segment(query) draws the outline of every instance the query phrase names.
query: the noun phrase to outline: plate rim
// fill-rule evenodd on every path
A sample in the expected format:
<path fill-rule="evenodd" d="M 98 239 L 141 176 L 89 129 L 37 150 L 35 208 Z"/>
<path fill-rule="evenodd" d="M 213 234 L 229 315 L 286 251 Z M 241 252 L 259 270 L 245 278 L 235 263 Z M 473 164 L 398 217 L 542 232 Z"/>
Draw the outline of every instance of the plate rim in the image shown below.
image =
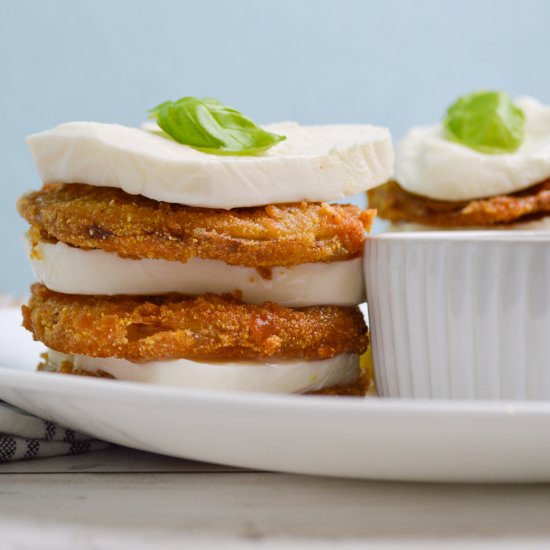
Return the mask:
<path fill-rule="evenodd" d="M 538 401 L 482 401 L 411 399 L 396 399 L 376 397 L 359 398 L 355 397 L 341 397 L 331 398 L 326 396 L 310 395 L 253 393 L 230 391 L 189 389 L 158 385 L 116 380 L 99 380 L 81 376 L 21 370 L 0 364 L 0 384 L 16 389 L 21 389 L 49 393 L 69 393 L 73 396 L 99 398 L 97 390 L 101 391 L 102 396 L 130 402 L 136 400 L 151 400 L 157 403 L 160 398 L 167 404 L 186 402 L 200 404 L 214 403 L 219 406 L 269 408 L 284 406 L 286 413 L 290 410 L 306 409 L 312 412 L 329 412 L 333 414 L 373 414 L 400 414 L 431 415 L 435 413 L 450 416 L 477 416 L 482 415 L 486 417 L 503 416 L 550 416 L 550 402 Z"/>

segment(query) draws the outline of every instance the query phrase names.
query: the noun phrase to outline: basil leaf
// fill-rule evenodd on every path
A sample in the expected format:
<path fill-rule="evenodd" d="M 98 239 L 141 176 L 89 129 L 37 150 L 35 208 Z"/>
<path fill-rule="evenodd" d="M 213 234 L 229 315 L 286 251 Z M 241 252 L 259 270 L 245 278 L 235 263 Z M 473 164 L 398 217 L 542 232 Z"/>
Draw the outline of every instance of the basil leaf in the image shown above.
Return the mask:
<path fill-rule="evenodd" d="M 501 154 L 512 153 L 518 149 L 524 138 L 525 115 L 522 110 L 514 104 L 507 93 L 494 91 L 478 91 L 461 97 L 452 105 L 448 109 L 443 124 L 447 139 L 455 141 L 480 152 L 490 154 Z"/>
<path fill-rule="evenodd" d="M 265 151 L 282 141 L 287 137 L 266 131 L 257 125 L 243 114 L 213 98 L 200 99 L 188 96 L 174 102 L 170 101 L 163 102 L 149 111 L 151 118 L 155 119 L 159 127 L 167 134 L 176 141 L 207 153 L 233 155 L 254 155 Z"/>

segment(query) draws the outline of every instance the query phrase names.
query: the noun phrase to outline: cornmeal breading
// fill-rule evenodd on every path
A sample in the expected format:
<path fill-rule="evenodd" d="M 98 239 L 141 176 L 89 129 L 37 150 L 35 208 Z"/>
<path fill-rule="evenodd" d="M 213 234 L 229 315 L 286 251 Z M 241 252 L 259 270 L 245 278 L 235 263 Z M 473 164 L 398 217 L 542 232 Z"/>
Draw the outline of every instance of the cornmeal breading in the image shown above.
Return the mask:
<path fill-rule="evenodd" d="M 330 262 L 350 259 L 361 255 L 365 236 L 365 229 L 369 230 L 375 211 L 364 211 L 354 205 L 329 205 L 325 203 L 297 203 L 228 210 L 201 208 L 159 202 L 137 195 L 130 195 L 118 189 L 97 187 L 81 184 L 48 184 L 40 191 L 25 194 L 18 202 L 19 213 L 33 226 L 34 235 L 44 239 L 54 239 L 84 249 L 100 249 L 130 258 L 156 258 L 184 262 L 193 257 L 223 261 L 228 264 L 259 268 L 294 265 L 312 262 Z"/>
<path fill-rule="evenodd" d="M 287 358 L 320 359 L 330 358 L 342 353 L 364 353 L 369 342 L 366 325 L 357 307 L 317 306 L 292 309 L 269 302 L 258 305 L 243 304 L 236 296 L 207 294 L 202 296 L 170 295 L 152 297 L 106 296 L 83 296 L 62 294 L 51 291 L 41 284 L 34 284 L 32 288 L 32 295 L 28 306 L 23 306 L 24 326 L 49 348 L 68 354 L 80 354 L 95 357 L 119 357 L 135 362 L 166 358 L 185 357 L 203 359 L 260 359 L 272 357 Z"/>
<path fill-rule="evenodd" d="M 519 222 L 550 215 L 550 180 L 545 181 L 515 194 L 498 196 L 469 201 L 443 201 L 431 199 L 410 193 L 393 181 L 368 191 L 369 206 L 377 209 L 379 217 L 395 222 L 409 222 L 442 227 L 460 227 L 487 226 Z"/>

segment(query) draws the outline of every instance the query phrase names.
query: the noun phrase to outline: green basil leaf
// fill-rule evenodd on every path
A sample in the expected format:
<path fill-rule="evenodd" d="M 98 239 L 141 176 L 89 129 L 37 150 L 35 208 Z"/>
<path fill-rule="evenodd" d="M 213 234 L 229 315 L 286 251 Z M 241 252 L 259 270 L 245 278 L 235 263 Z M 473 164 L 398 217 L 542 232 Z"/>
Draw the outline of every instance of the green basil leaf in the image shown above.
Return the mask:
<path fill-rule="evenodd" d="M 522 110 L 514 104 L 507 93 L 494 91 L 478 91 L 461 97 L 452 105 L 448 108 L 446 116 L 443 122 L 446 138 L 464 145 L 480 152 L 490 154 L 501 154 L 512 153 L 518 149 L 524 138 L 525 115 Z"/>
<path fill-rule="evenodd" d="M 267 131 L 257 125 L 243 114 L 235 109 L 231 108 L 212 98 L 199 99 L 194 97 L 184 97 L 174 102 L 170 101 L 163 102 L 149 111 L 151 119 L 155 119 L 159 127 L 169 136 L 176 141 L 207 153 L 233 155 L 254 155 L 264 152 L 287 138 Z"/>

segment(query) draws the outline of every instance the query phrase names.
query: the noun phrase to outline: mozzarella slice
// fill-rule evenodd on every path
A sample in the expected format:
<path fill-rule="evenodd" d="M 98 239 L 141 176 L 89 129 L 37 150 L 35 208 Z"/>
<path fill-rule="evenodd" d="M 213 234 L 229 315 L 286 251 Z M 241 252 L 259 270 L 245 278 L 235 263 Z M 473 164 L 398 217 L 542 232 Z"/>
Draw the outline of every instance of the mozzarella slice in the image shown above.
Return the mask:
<path fill-rule="evenodd" d="M 297 307 L 326 304 L 337 305 L 354 305 L 363 301 L 365 296 L 364 282 L 361 258 L 338 262 L 301 264 L 296 266 L 272 268 L 271 279 L 266 279 L 254 268 L 227 265 L 221 261 L 192 258 L 187 263 L 173 262 L 157 259 L 145 259 L 137 260 L 122 258 L 115 254 L 99 250 L 84 250 L 69 246 L 61 242 L 53 243 L 39 242 L 33 245 L 26 239 L 26 244 L 32 268 L 38 280 L 54 291 L 71 294 L 94 295 L 151 295 L 175 292 L 200 295 L 209 292 L 220 294 L 240 290 L 244 301 L 250 303 L 275 302 L 285 306 Z"/>
<path fill-rule="evenodd" d="M 310 392 L 337 385 L 347 386 L 355 382 L 359 374 L 359 357 L 354 354 L 342 354 L 330 359 L 315 361 L 296 360 L 259 362 L 200 362 L 187 359 L 178 359 L 154 361 L 138 364 L 120 358 L 95 358 L 82 355 L 69 356 L 49 349 L 48 354 L 48 367 L 56 370 L 65 361 L 71 361 L 74 367 L 91 373 L 102 371 L 120 380 L 132 381 L 196 389 L 242 391 L 289 394 Z"/>
<path fill-rule="evenodd" d="M 27 141 L 43 182 L 80 183 L 119 188 L 130 194 L 139 194 L 159 201 L 225 209 L 297 201 L 331 201 L 364 191 L 387 181 L 393 171 L 393 151 L 388 129 L 366 125 L 300 126 L 295 123 L 282 123 L 265 126 L 270 131 L 285 135 L 286 140 L 260 156 L 222 156 L 203 153 L 149 131 L 112 124 L 85 122 L 70 122 L 28 137 Z"/>
<path fill-rule="evenodd" d="M 514 103 L 523 110 L 526 117 L 524 142 L 515 153 L 498 155 L 482 153 L 460 144 L 447 140 L 441 124 L 430 126 L 413 128 L 403 139 L 397 148 L 396 179 L 403 188 L 412 193 L 439 200 L 456 201 L 468 200 L 516 192 L 529 187 L 550 177 L 550 106 L 544 105 L 531 98 L 521 98 Z"/>

